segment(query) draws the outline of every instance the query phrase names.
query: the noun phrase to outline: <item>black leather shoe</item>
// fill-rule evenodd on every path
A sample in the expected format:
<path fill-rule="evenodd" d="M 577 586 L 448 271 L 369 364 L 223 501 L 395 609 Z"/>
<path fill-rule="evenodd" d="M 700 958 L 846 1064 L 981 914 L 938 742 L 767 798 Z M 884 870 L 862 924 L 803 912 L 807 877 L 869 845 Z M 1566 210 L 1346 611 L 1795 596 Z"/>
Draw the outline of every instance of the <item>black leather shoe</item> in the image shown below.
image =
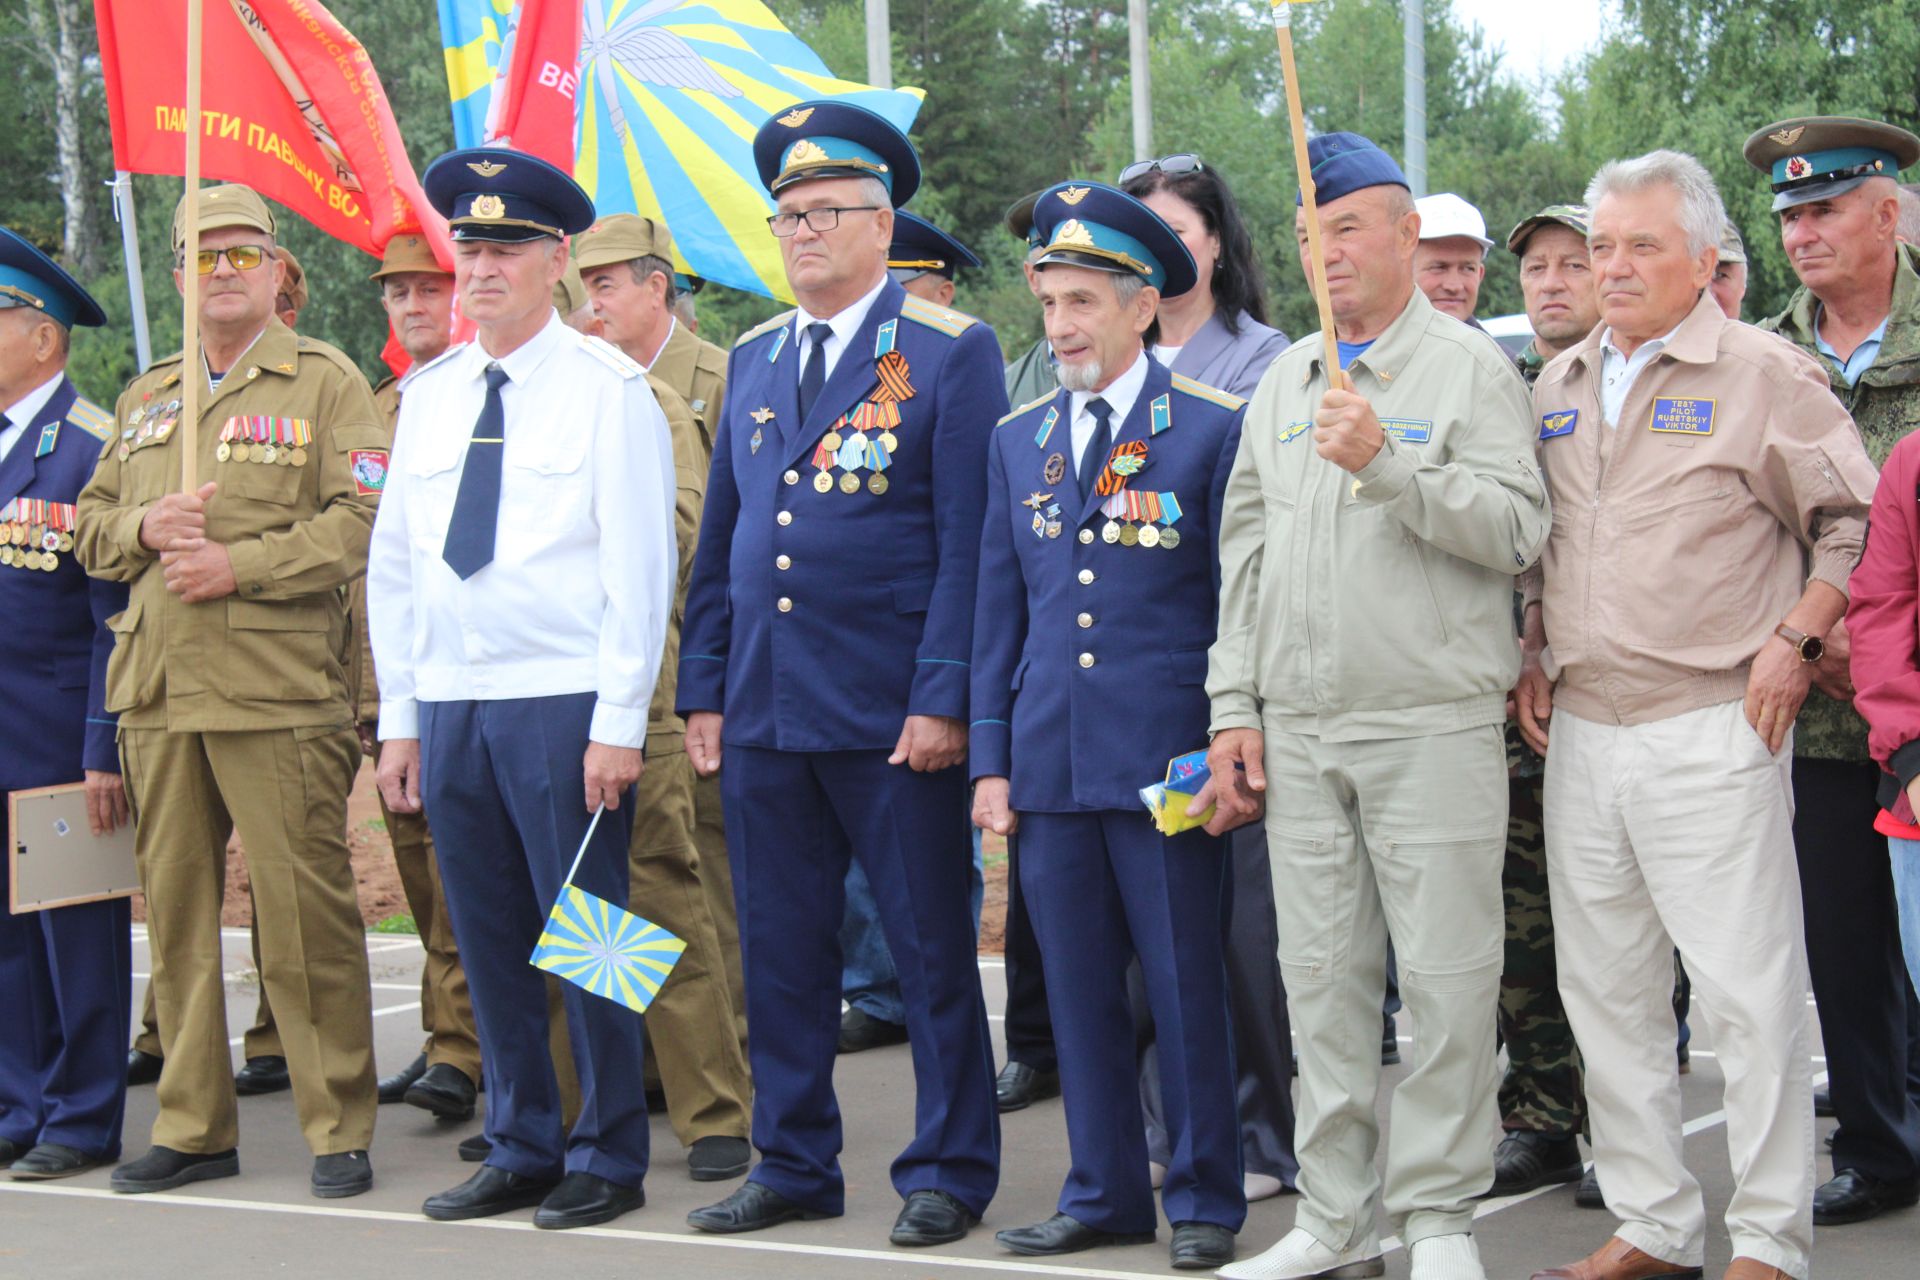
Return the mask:
<path fill-rule="evenodd" d="M 1205 1222 L 1187 1221 L 1174 1224 L 1170 1248 L 1170 1263 L 1175 1270 L 1213 1270 L 1231 1263 L 1236 1255 L 1235 1235 L 1221 1225 Z"/>
<path fill-rule="evenodd" d="M 483 1163 L 492 1150 L 492 1145 L 485 1133 L 473 1135 L 461 1141 L 457 1149 L 458 1156 L 461 1161 L 469 1163 Z"/>
<path fill-rule="evenodd" d="M 408 1091 L 427 1071 L 427 1062 L 425 1054 L 420 1054 L 400 1071 L 382 1078 L 378 1082 L 378 1102 L 382 1105 L 403 1102 Z"/>
<path fill-rule="evenodd" d="M 1383 1029 L 1381 1047 L 1381 1065 L 1397 1065 L 1403 1062 L 1397 1036 L 1396 1016 L 1386 1013 L 1383 1017 Z"/>
<path fill-rule="evenodd" d="M 127 1058 L 127 1085 L 132 1086 L 141 1086 L 155 1083 L 160 1076 L 164 1060 L 161 1056 L 147 1053 L 138 1049 L 130 1049 Z"/>
<path fill-rule="evenodd" d="M 208 1154 L 191 1154 L 155 1144 L 142 1158 L 115 1168 L 110 1180 L 111 1189 L 118 1193 L 139 1194 L 169 1190 L 195 1182 L 235 1176 L 239 1173 L 237 1150 Z"/>
<path fill-rule="evenodd" d="M 1060 1080 L 1058 1071 L 1041 1071 L 1024 1063 L 1009 1060 L 996 1079 L 996 1104 L 999 1112 L 1008 1113 L 1024 1109 L 1035 1102 L 1058 1096 L 1060 1092 Z"/>
<path fill-rule="evenodd" d="M 1494 1180 L 1488 1196 L 1516 1195 L 1547 1185 L 1579 1181 L 1583 1173 L 1583 1164 L 1576 1139 L 1572 1135 L 1560 1137 L 1529 1131 L 1509 1131 L 1502 1139 L 1494 1156 Z"/>
<path fill-rule="evenodd" d="M 1813 1213 L 1815 1225 L 1832 1226 L 1866 1221 L 1888 1211 L 1911 1207 L 1920 1202 L 1920 1179 L 1887 1180 L 1877 1179 L 1858 1170 L 1842 1170 L 1814 1192 Z"/>
<path fill-rule="evenodd" d="M 971 1226 L 980 1220 L 955 1197 L 941 1190 L 918 1190 L 908 1197 L 891 1230 L 890 1241 L 894 1246 L 919 1247 L 951 1243 L 964 1238 Z"/>
<path fill-rule="evenodd" d="M 1822 1089 L 1814 1092 L 1813 1097 L 1813 1106 L 1816 1117 L 1825 1118 L 1833 1118 L 1835 1114 L 1830 1090 Z"/>
<path fill-rule="evenodd" d="M 687 1218 L 688 1224 L 696 1229 L 715 1234 L 736 1234 L 768 1228 L 793 1220 L 809 1221 L 835 1216 L 806 1209 L 761 1183 L 748 1181 L 722 1201 L 690 1212 Z"/>
<path fill-rule="evenodd" d="M 1006 1229 L 996 1233 L 996 1240 L 1009 1251 L 1026 1256 L 1049 1256 L 1077 1252 L 1096 1247 L 1152 1243 L 1155 1238 L 1155 1232 L 1116 1234 L 1096 1230 L 1063 1213 L 1056 1213 L 1052 1218 L 1030 1226 Z"/>
<path fill-rule="evenodd" d="M 343 1198 L 358 1195 L 370 1190 L 373 1184 L 373 1171 L 366 1151 L 361 1150 L 322 1155 L 315 1158 L 311 1176 L 311 1193 L 318 1198 Z"/>
<path fill-rule="evenodd" d="M 6 1139 L 0 1139 L 0 1167 L 7 1167 L 27 1152 L 29 1148 Z"/>
<path fill-rule="evenodd" d="M 429 1067 L 420 1078 L 405 1091 L 404 1102 L 428 1111 L 441 1119 L 459 1121 L 470 1119 L 474 1115 L 477 1092 L 474 1082 L 458 1069 L 445 1062 Z"/>
<path fill-rule="evenodd" d="M 108 1162 L 104 1159 L 61 1144 L 42 1143 L 13 1159 L 10 1168 L 10 1175 L 14 1180 L 29 1181 L 52 1180 L 75 1176 Z"/>
<path fill-rule="evenodd" d="M 285 1090 L 290 1087 L 290 1078 L 286 1060 L 283 1056 L 268 1055 L 247 1059 L 243 1066 L 235 1075 L 235 1089 L 238 1094 L 248 1096 L 267 1094 Z"/>
<path fill-rule="evenodd" d="M 439 1221 L 457 1221 L 492 1216 L 518 1209 L 539 1206 L 559 1184 L 559 1180 L 526 1177 L 489 1165 L 484 1165 L 470 1179 L 456 1187 L 428 1198 L 421 1208 L 426 1217 Z"/>
<path fill-rule="evenodd" d="M 1576 1206 L 1585 1209 L 1602 1209 L 1606 1207 L 1604 1197 L 1598 1181 L 1597 1164 L 1587 1168 L 1577 1187 L 1574 1200 Z"/>
<path fill-rule="evenodd" d="M 560 1230 L 598 1225 L 611 1221 L 646 1204 L 643 1188 L 624 1186 L 585 1172 L 569 1173 L 541 1202 L 533 1218 L 536 1228 Z"/>
<path fill-rule="evenodd" d="M 842 1016 L 836 1051 L 842 1054 L 854 1053 L 881 1047 L 906 1043 L 909 1036 L 904 1025 L 875 1018 L 856 1008 L 851 1008 Z"/>
<path fill-rule="evenodd" d="M 696 1181 L 711 1181 L 728 1180 L 742 1176 L 748 1171 L 751 1157 L 751 1146 L 745 1138 L 714 1135 L 695 1140 L 689 1149 L 688 1158 L 690 1177 Z"/>

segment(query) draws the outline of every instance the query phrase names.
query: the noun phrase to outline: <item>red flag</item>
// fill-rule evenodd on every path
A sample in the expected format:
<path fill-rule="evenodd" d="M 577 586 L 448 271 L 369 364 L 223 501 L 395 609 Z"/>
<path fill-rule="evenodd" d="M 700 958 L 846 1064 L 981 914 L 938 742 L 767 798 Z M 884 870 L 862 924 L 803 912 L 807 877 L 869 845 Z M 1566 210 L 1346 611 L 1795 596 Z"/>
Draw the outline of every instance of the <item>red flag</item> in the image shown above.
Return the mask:
<path fill-rule="evenodd" d="M 450 271 L 445 223 L 426 205 L 379 77 L 360 42 L 316 0 L 199 0 L 204 5 L 203 58 L 209 73 L 202 90 L 202 165 L 204 176 L 244 183 L 297 212 L 327 233 L 376 255 L 397 232 L 423 230 Z M 94 0 L 116 167 L 147 174 L 184 174 L 186 0 Z"/>
<path fill-rule="evenodd" d="M 488 125 L 489 145 L 507 146 L 542 158 L 569 173 L 574 170 L 577 78 L 583 12 L 579 0 L 524 0 L 504 83 L 496 94 Z"/>

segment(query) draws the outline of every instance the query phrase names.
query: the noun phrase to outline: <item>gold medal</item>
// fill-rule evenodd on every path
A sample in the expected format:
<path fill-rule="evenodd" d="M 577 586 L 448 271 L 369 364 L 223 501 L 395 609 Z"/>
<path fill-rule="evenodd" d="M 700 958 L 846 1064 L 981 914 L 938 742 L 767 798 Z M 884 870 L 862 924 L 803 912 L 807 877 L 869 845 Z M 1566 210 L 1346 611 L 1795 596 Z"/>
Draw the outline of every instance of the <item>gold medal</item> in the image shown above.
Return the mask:
<path fill-rule="evenodd" d="M 0 565 L 11 566 L 14 561 L 14 550 L 10 544 L 0 548 Z"/>
<path fill-rule="evenodd" d="M 288 466 L 292 465 L 293 460 L 291 448 L 283 447 L 278 452 L 274 460 L 277 466 Z"/>
<path fill-rule="evenodd" d="M 890 453 L 897 449 L 897 439 L 891 431 L 887 430 L 882 432 L 879 438 L 881 445 Z"/>
<path fill-rule="evenodd" d="M 1138 537 L 1139 545 L 1150 548 L 1158 545 L 1160 541 L 1160 529 L 1155 525 L 1150 523 L 1140 526 Z"/>
<path fill-rule="evenodd" d="M 51 572 L 57 569 L 57 557 L 54 552 L 41 552 L 39 567 L 44 571 Z"/>
<path fill-rule="evenodd" d="M 237 462 L 248 462 L 251 454 L 250 446 L 245 442 L 235 442 L 232 449 L 232 459 Z"/>
<path fill-rule="evenodd" d="M 216 450 L 216 456 L 217 460 L 224 463 L 228 461 L 232 455 L 232 448 L 230 442 L 221 442 Z"/>
<path fill-rule="evenodd" d="M 296 467 L 304 466 L 307 459 L 307 454 L 304 448 L 297 446 L 289 450 L 288 457 L 292 465 Z"/>
<path fill-rule="evenodd" d="M 1138 528 L 1130 523 L 1121 527 L 1118 536 L 1120 544 L 1129 547 L 1137 545 L 1140 540 Z"/>
<path fill-rule="evenodd" d="M 1159 536 L 1159 542 L 1162 547 L 1168 549 L 1174 549 L 1178 547 L 1181 536 L 1176 529 L 1168 526 Z"/>
<path fill-rule="evenodd" d="M 274 445 L 268 444 L 261 450 L 257 459 L 261 463 L 269 465 L 276 463 L 277 458 L 277 452 Z"/>
<path fill-rule="evenodd" d="M 860 482 L 858 476 L 850 471 L 842 475 L 839 482 L 839 486 L 842 492 L 850 495 L 859 492 Z"/>
<path fill-rule="evenodd" d="M 843 438 L 839 430 L 831 430 L 823 437 L 822 444 L 829 452 L 835 452 L 839 450 L 843 442 Z"/>
<path fill-rule="evenodd" d="M 1120 539 L 1120 527 L 1116 521 L 1108 520 L 1102 525 L 1101 536 L 1104 543 L 1111 544 L 1117 543 Z"/>
<path fill-rule="evenodd" d="M 882 495 L 886 493 L 890 486 L 888 479 L 881 473 L 876 472 L 871 475 L 868 481 L 868 489 L 875 495 Z"/>
<path fill-rule="evenodd" d="M 40 566 L 40 553 L 36 550 L 29 550 L 17 556 L 17 562 L 23 564 L 27 569 L 37 570 Z"/>
<path fill-rule="evenodd" d="M 824 494 L 830 492 L 833 488 L 833 481 L 831 473 L 827 471 L 819 471 L 814 479 L 813 486 L 817 492 Z"/>
<path fill-rule="evenodd" d="M 71 552 L 74 545 L 73 536 L 69 533 L 61 533 L 59 540 L 59 550 L 63 552 Z"/>

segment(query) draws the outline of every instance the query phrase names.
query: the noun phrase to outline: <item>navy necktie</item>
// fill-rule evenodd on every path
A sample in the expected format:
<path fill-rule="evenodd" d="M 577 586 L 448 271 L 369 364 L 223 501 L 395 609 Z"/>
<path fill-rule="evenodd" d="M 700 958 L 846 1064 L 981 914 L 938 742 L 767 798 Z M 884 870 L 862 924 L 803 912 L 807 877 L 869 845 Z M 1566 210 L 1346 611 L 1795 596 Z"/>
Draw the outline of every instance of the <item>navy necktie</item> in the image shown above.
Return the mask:
<path fill-rule="evenodd" d="M 800 377 L 800 410 L 803 421 L 809 414 L 823 387 L 825 379 L 825 366 L 824 343 L 832 334 L 831 325 L 824 323 L 813 323 L 808 326 L 806 331 L 811 342 L 811 347 Z"/>
<path fill-rule="evenodd" d="M 504 413 L 500 389 L 509 379 L 498 363 L 486 367 L 487 390 L 484 404 L 473 430 L 443 548 L 443 558 L 461 579 L 468 579 L 492 561 L 494 555 L 501 486 L 504 433 Z"/>
<path fill-rule="evenodd" d="M 1077 480 L 1083 499 L 1093 493 L 1095 484 L 1112 446 L 1111 407 L 1103 398 L 1095 397 L 1087 403 L 1086 410 L 1094 417 L 1096 425 L 1086 448 L 1081 455 L 1077 471 Z"/>

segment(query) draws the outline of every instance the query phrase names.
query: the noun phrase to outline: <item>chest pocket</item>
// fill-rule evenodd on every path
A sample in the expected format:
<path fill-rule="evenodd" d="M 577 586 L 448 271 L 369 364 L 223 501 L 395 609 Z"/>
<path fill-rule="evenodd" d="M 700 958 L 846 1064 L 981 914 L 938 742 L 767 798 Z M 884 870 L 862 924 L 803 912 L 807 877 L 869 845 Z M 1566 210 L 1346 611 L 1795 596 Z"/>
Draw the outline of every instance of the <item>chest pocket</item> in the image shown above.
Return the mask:
<path fill-rule="evenodd" d="M 502 460 L 501 519 L 519 530 L 566 522 L 591 496 L 591 472 L 585 465 L 589 442 L 583 431 L 562 438 L 524 429 L 517 435 L 509 435 Z"/>
<path fill-rule="evenodd" d="M 229 461 L 217 464 L 217 473 L 213 478 L 218 481 L 221 490 L 237 497 L 278 505 L 290 504 L 298 499 L 305 475 L 319 464 L 310 447 L 304 465 L 298 466 L 251 462 Z"/>

